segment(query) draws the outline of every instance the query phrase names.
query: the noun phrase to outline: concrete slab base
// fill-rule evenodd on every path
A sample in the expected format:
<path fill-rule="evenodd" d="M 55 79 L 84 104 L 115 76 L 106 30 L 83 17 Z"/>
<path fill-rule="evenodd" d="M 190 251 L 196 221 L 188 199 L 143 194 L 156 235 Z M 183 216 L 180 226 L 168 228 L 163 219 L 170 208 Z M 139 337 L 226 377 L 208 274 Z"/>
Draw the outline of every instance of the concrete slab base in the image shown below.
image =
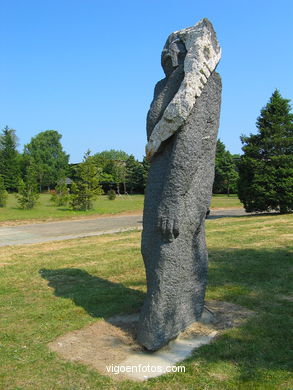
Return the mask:
<path fill-rule="evenodd" d="M 100 320 L 79 330 L 74 331 L 60 337 L 49 344 L 50 350 L 55 352 L 61 357 L 68 360 L 85 364 L 114 379 L 119 380 L 131 379 L 137 381 L 142 381 L 171 372 L 184 372 L 184 363 L 176 368 L 175 365 L 192 355 L 193 350 L 211 342 L 227 328 L 240 326 L 244 321 L 255 313 L 242 307 L 227 302 L 209 301 L 206 305 L 203 315 L 200 321 L 194 323 L 176 338 L 163 348 L 155 352 L 145 351 L 135 340 L 135 331 L 138 318 L 138 313 L 112 317 L 107 320 Z"/>

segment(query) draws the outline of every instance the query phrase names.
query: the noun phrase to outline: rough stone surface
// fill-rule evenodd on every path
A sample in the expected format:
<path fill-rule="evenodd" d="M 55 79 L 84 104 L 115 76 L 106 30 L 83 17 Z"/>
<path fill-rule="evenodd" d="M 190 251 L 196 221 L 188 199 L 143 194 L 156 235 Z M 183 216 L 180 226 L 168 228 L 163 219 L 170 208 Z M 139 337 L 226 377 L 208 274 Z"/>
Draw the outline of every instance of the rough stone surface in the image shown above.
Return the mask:
<path fill-rule="evenodd" d="M 155 125 L 149 138 L 146 150 L 147 157 L 151 157 L 158 150 L 162 142 L 167 139 L 178 130 L 190 114 L 196 98 L 200 96 L 209 77 L 216 67 L 221 57 L 221 49 L 217 41 L 213 27 L 207 19 L 203 19 L 195 25 L 195 26 L 172 33 L 168 38 L 162 53 L 162 65 L 167 76 L 171 76 L 171 79 L 176 79 L 173 84 L 175 88 L 175 94 L 171 89 L 168 93 L 164 100 L 168 102 L 160 119 Z M 175 72 L 174 67 L 178 67 Z M 179 74 L 183 76 L 181 80 Z M 158 87 L 162 87 L 162 83 Z M 182 73 L 182 66 L 184 71 Z M 176 83 L 180 81 L 179 85 Z"/>
<path fill-rule="evenodd" d="M 221 78 L 213 71 L 208 77 L 199 96 L 198 91 L 188 98 L 188 105 L 193 104 L 189 113 L 185 119 L 186 110 L 178 110 L 174 120 L 179 127 L 168 137 L 163 136 L 161 145 L 152 155 L 151 163 L 145 197 L 142 240 L 142 253 L 146 269 L 147 285 L 147 295 L 140 316 L 137 335 L 138 342 L 150 350 L 157 350 L 174 338 L 189 325 L 200 318 L 203 310 L 205 290 L 207 279 L 207 265 L 208 259 L 205 238 L 205 216 L 211 200 L 214 171 L 214 161 L 220 110 L 221 92 Z M 197 56 L 197 50 L 188 51 L 190 47 L 203 46 L 190 41 L 198 36 L 191 29 L 208 29 L 210 42 L 204 41 L 208 48 L 215 47 L 215 53 L 219 53 L 219 48 L 210 22 L 204 19 L 194 27 L 172 34 L 168 39 L 162 54 L 162 64 L 167 77 L 156 84 L 154 96 L 147 119 L 148 140 L 164 117 L 173 129 L 173 119 L 165 113 L 179 92 L 183 95 L 195 90 L 186 86 L 186 56 Z M 185 104 L 186 100 L 179 99 L 176 104 Z M 180 112 L 185 112 L 179 121 Z"/>

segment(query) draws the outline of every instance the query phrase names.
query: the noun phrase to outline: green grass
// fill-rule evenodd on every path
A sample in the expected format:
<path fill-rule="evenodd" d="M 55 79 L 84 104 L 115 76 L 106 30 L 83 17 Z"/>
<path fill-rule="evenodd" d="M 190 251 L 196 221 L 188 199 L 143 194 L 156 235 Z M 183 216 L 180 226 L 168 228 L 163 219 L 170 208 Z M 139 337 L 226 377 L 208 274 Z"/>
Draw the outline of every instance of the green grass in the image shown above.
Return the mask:
<path fill-rule="evenodd" d="M 94 203 L 94 209 L 87 211 L 75 211 L 66 206 L 56 207 L 50 200 L 51 195 L 47 194 L 41 194 L 37 206 L 30 210 L 24 210 L 19 208 L 16 198 L 14 194 L 9 194 L 7 205 L 5 208 L 0 208 L 0 221 L 15 220 L 28 220 L 32 219 L 41 220 L 47 220 L 64 219 L 77 218 L 81 216 L 100 214 L 98 215 L 107 214 L 116 214 L 126 212 L 141 211 L 143 206 L 143 195 L 133 195 L 117 197 L 115 200 L 109 200 L 107 196 L 100 196 Z"/>
<path fill-rule="evenodd" d="M 243 206 L 239 199 L 237 195 L 234 194 L 229 196 L 221 194 L 217 194 L 212 196 L 211 208 L 239 208 L 239 207 L 243 208 Z"/>
<path fill-rule="evenodd" d="M 292 256 L 290 225 L 292 230 L 293 216 L 269 216 L 226 218 L 207 220 L 207 239 L 210 259 L 207 298 L 235 303 L 256 311 L 255 315 L 239 328 L 229 329 L 212 343 L 196 350 L 191 357 L 184 362 L 186 373 L 170 374 L 142 383 L 126 381 L 118 383 L 79 363 L 67 362 L 48 350 L 47 344 L 61 335 L 94 322 L 99 318 L 137 311 L 142 304 L 146 288 L 143 265 L 140 253 L 140 232 L 134 232 L 28 246 L 0 248 L 0 335 L 0 388 L 4 390 L 30 390 L 109 389 L 132 390 L 140 389 L 169 390 L 215 390 L 288 390 L 293 388 L 290 372 L 292 365 L 292 348 L 290 344 L 293 329 L 292 312 Z"/>
<path fill-rule="evenodd" d="M 45 221 L 52 220 L 77 218 L 89 215 L 118 214 L 125 212 L 142 212 L 144 196 L 142 195 L 136 195 L 116 197 L 116 199 L 111 201 L 105 196 L 100 196 L 94 204 L 94 208 L 86 212 L 84 211 L 74 211 L 66 207 L 55 207 L 50 200 L 50 194 L 41 194 L 37 206 L 31 210 L 24 210 L 19 208 L 16 198 L 14 194 L 9 194 L 7 205 L 5 208 L 0 208 L 0 223 L 6 221 L 15 221 L 38 220 Z M 212 208 L 227 208 L 242 207 L 240 202 L 237 196 L 233 195 L 229 197 L 225 195 L 215 195 L 212 200 Z"/>

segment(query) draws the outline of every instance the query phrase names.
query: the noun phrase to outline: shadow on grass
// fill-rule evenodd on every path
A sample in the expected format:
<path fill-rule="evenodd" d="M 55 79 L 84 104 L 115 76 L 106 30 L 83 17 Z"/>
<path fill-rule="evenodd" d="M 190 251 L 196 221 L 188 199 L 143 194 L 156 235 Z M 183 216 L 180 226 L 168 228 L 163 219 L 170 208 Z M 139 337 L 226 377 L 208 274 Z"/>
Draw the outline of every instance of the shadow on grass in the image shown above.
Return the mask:
<path fill-rule="evenodd" d="M 248 308 L 255 311 L 256 315 L 247 321 L 239 328 L 226 332 L 213 343 L 196 350 L 188 361 L 193 362 L 198 359 L 213 367 L 224 365 L 233 366 L 234 378 L 249 389 L 255 388 L 256 384 L 261 384 L 260 389 L 279 389 L 278 384 L 282 377 L 290 377 L 290 371 L 293 367 L 291 358 L 292 348 L 289 340 L 293 340 L 293 323 L 292 314 L 293 310 L 292 295 L 292 252 L 288 249 L 250 249 L 210 250 L 209 255 L 210 259 L 209 278 L 207 294 L 209 299 L 231 302 Z M 284 389 L 290 389 L 286 385 Z"/>
<path fill-rule="evenodd" d="M 40 274 L 44 279 L 48 280 L 48 285 L 53 288 L 55 296 L 70 299 L 78 306 L 82 307 L 93 317 L 105 317 L 120 313 L 131 313 L 137 311 L 142 304 L 145 295 L 139 291 L 125 287 L 122 283 L 113 283 L 107 280 L 94 276 L 83 270 L 75 268 L 62 268 L 57 270 L 41 269 Z"/>
<path fill-rule="evenodd" d="M 202 374 L 210 381 L 214 380 L 215 388 L 220 384 L 221 390 L 227 379 L 227 388 L 231 389 L 234 383 L 241 384 L 243 389 L 278 389 L 281 383 L 284 389 L 289 389 L 290 371 L 292 364 L 290 342 L 293 338 L 292 305 L 290 298 L 291 283 L 289 274 L 292 269 L 291 256 L 289 249 L 261 249 L 240 249 L 210 250 L 210 265 L 207 298 L 239 304 L 255 311 L 256 315 L 250 319 L 239 328 L 228 330 L 212 343 L 195 350 L 192 356 L 186 361 L 187 371 L 192 378 L 198 376 L 197 368 L 199 363 Z M 128 288 L 119 283 L 113 283 L 101 278 L 89 274 L 84 270 L 64 268 L 55 270 L 42 269 L 40 273 L 49 283 L 57 297 L 70 299 L 77 305 L 83 307 L 92 317 L 107 317 L 116 314 L 137 312 L 143 301 L 144 296 L 142 292 Z M 219 383 L 211 374 L 215 371 L 223 375 Z M 144 283 L 139 281 L 135 284 L 139 288 Z"/>

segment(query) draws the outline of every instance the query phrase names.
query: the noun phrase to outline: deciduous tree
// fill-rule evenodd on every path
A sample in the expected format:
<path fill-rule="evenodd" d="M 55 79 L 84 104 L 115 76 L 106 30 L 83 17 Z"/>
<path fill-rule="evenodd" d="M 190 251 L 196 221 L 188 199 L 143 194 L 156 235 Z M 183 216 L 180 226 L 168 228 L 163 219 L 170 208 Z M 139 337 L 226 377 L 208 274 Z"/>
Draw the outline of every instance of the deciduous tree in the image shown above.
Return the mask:
<path fill-rule="evenodd" d="M 49 188 L 54 186 L 60 178 L 65 176 L 68 169 L 68 164 L 69 156 L 64 152 L 60 141 L 62 137 L 56 130 L 47 130 L 38 134 L 32 138 L 30 143 L 25 146 L 24 153 L 30 156 L 33 160 L 35 164 L 37 172 L 37 179 L 40 190 L 45 187 Z"/>

